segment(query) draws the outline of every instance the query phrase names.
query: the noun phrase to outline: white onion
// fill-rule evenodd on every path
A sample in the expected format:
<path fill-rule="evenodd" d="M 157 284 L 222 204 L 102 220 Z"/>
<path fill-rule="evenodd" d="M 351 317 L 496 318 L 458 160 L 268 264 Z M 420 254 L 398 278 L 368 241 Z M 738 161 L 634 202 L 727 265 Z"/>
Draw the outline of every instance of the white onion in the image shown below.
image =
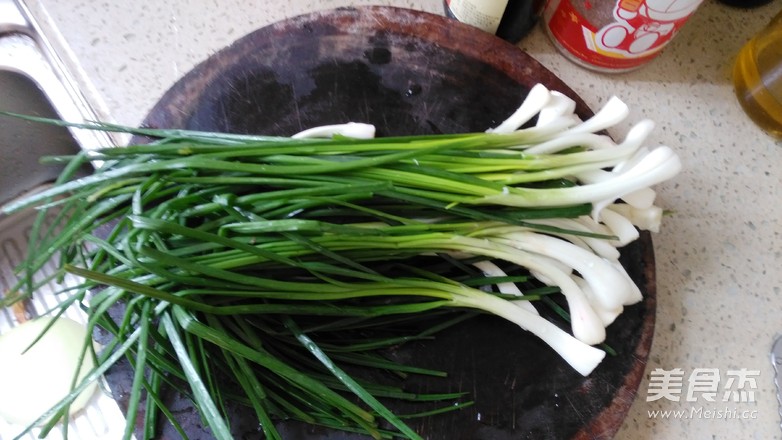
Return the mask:
<path fill-rule="evenodd" d="M 81 351 L 87 334 L 86 327 L 68 318 L 41 317 L 21 324 L 0 336 L 0 416 L 8 422 L 28 426 L 61 400 L 69 394 Z M 70 406 L 71 415 L 84 408 L 97 388 L 97 384 L 93 383 L 80 394 Z M 79 374 L 79 381 L 94 368 L 93 357 L 86 355 Z M 38 337 L 52 320 L 56 321 L 40 340 L 30 347 L 31 343 Z M 24 352 L 27 347 L 31 348 Z"/>

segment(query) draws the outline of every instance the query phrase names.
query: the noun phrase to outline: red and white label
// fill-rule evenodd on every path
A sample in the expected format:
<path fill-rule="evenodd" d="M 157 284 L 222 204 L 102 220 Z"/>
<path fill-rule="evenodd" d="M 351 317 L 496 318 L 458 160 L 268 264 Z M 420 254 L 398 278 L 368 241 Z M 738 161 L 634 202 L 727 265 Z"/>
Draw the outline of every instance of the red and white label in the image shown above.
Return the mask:
<path fill-rule="evenodd" d="M 595 8 L 600 0 L 562 0 L 548 16 L 547 25 L 552 36 L 563 48 L 582 61 L 600 68 L 622 70 L 638 67 L 655 57 L 659 52 L 673 37 L 702 2 L 704 0 L 618 0 L 612 9 L 613 21 L 599 28 L 586 19 L 572 4 L 576 1 L 583 1 L 585 9 Z"/>

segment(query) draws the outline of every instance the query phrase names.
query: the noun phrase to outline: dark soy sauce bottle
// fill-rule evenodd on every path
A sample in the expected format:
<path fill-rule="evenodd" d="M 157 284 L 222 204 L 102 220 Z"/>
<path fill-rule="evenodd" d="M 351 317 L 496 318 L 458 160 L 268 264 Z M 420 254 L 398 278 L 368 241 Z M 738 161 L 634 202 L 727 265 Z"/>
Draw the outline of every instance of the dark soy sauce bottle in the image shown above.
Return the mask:
<path fill-rule="evenodd" d="M 773 0 L 719 0 L 719 2 L 728 5 L 740 8 L 751 8 L 764 5 L 769 3 Z"/>
<path fill-rule="evenodd" d="M 533 28 L 541 14 L 546 0 L 444 0 L 444 7 L 447 16 L 492 33 L 503 39 L 512 43 L 517 43 Z"/>

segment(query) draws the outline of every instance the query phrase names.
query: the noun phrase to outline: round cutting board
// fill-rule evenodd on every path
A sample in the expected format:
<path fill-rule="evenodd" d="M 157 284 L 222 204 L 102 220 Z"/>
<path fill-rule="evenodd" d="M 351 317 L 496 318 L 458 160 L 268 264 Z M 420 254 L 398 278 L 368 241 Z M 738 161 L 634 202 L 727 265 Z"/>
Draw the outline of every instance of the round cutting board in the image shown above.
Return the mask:
<path fill-rule="evenodd" d="M 437 15 L 390 7 L 364 7 L 325 11 L 289 19 L 255 31 L 207 59 L 178 81 L 149 112 L 145 126 L 286 136 L 313 126 L 351 121 L 373 123 L 377 128 L 378 136 L 481 131 L 498 124 L 515 110 L 536 82 L 576 99 L 578 113 L 584 118 L 592 114 L 573 90 L 519 48 L 481 31 Z M 655 306 L 654 258 L 650 236 L 644 232 L 639 240 L 623 249 L 623 263 L 644 294 L 644 302 L 631 307 L 608 329 L 608 344 L 616 350 L 616 356 L 608 356 L 589 377 L 581 377 L 540 340 L 499 318 L 479 317 L 443 333 L 434 340 L 403 346 L 397 354 L 415 365 L 448 371 L 449 377 L 410 385 L 439 390 L 468 392 L 475 405 L 441 415 L 408 421 L 425 439 L 488 439 L 611 439 L 624 419 L 641 382 L 653 335 Z M 351 439 L 363 437 L 313 428 L 295 423 L 281 422 L 279 428 L 285 439 Z M 192 438 L 210 438 L 185 401 L 176 401 L 177 410 Z M 257 421 L 239 411 L 234 422 L 238 438 L 257 438 Z M 127 385 L 127 372 L 117 367 L 108 378 L 118 396 Z"/>

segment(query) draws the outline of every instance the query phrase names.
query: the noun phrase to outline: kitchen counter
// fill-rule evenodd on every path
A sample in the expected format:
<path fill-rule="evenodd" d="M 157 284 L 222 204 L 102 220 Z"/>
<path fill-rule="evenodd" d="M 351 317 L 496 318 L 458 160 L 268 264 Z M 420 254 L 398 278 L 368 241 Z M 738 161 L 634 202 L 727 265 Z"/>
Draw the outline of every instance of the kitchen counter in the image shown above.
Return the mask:
<path fill-rule="evenodd" d="M 657 265 L 657 324 L 646 377 L 617 439 L 780 439 L 780 421 L 768 352 L 774 336 L 782 332 L 782 192 L 782 142 L 770 138 L 748 120 L 735 99 L 730 76 L 732 63 L 740 47 L 782 7 L 782 0 L 778 0 L 755 10 L 738 10 L 707 0 L 662 55 L 638 71 L 616 75 L 596 74 L 578 67 L 559 54 L 539 27 L 518 45 L 559 76 L 596 109 L 612 95 L 620 96 L 632 109 L 628 122 L 613 133 L 620 136 L 630 123 L 649 117 L 658 124 L 649 142 L 671 145 L 682 157 L 685 170 L 673 180 L 658 187 L 658 204 L 671 211 L 654 240 Z M 163 92 L 194 65 L 232 41 L 268 23 L 310 11 L 348 5 L 381 4 L 406 7 L 442 14 L 442 4 L 439 0 L 349 1 L 325 0 L 288 2 L 223 0 L 196 2 L 186 0 L 115 2 L 28 0 L 29 6 L 63 56 L 81 78 L 83 89 L 104 119 L 132 125 L 138 124 Z M 684 387 L 679 402 L 664 398 L 647 402 L 647 387 L 656 370 L 682 370 Z M 689 376 L 718 369 L 722 377 L 715 402 L 709 402 L 706 395 L 685 396 Z M 757 385 L 736 402 L 724 394 L 724 387 L 743 370 Z M 682 411 L 682 415 L 665 417 L 655 411 Z"/>

